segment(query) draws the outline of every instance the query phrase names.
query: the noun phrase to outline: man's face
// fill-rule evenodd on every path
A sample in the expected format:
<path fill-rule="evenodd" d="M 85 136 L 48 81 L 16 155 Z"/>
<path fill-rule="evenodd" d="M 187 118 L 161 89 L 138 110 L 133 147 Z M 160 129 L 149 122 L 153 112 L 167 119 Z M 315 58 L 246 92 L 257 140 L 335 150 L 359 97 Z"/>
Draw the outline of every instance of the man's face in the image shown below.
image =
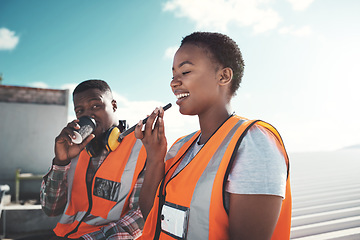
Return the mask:
<path fill-rule="evenodd" d="M 96 127 L 94 131 L 95 137 L 99 137 L 102 133 L 106 132 L 110 127 L 118 125 L 117 119 L 115 113 L 117 106 L 116 101 L 112 99 L 112 94 L 109 92 L 102 92 L 98 89 L 94 88 L 95 89 L 89 89 L 85 91 L 75 94 L 73 98 L 75 114 L 78 119 L 82 116 L 89 116 L 93 118 L 96 122 Z"/>

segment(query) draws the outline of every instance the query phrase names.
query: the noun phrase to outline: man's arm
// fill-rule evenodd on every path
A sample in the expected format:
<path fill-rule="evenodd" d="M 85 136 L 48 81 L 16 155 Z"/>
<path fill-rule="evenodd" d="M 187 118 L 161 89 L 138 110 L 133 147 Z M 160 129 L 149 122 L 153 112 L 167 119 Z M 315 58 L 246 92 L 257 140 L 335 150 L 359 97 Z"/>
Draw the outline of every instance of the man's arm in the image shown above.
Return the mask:
<path fill-rule="evenodd" d="M 40 192 L 40 200 L 42 208 L 46 215 L 51 216 L 56 216 L 62 214 L 64 210 L 67 200 L 67 173 L 70 167 L 70 164 L 63 166 L 53 165 L 51 169 L 44 177 L 42 181 Z"/>
<path fill-rule="evenodd" d="M 67 124 L 67 126 L 63 128 L 59 135 L 55 139 L 55 157 L 53 161 L 52 169 L 44 177 L 41 185 L 40 194 L 40 199 L 43 210 L 48 216 L 56 216 L 61 214 L 64 210 L 66 204 L 67 198 L 67 173 L 70 167 L 70 163 L 72 159 L 79 155 L 80 153 L 85 147 L 95 136 L 92 134 L 88 137 L 80 144 L 72 144 L 72 138 L 75 138 L 74 130 L 79 129 L 78 120 L 75 120 Z"/>
<path fill-rule="evenodd" d="M 140 191 L 142 186 L 144 175 L 143 171 L 139 176 L 130 197 L 129 205 L 130 209 L 121 219 L 116 222 L 109 223 L 107 226 L 102 227 L 100 231 L 94 232 L 85 235 L 81 237 L 86 240 L 100 240 L 131 239 L 136 239 L 141 235 L 144 224 L 144 220 L 139 207 L 139 199 Z"/>

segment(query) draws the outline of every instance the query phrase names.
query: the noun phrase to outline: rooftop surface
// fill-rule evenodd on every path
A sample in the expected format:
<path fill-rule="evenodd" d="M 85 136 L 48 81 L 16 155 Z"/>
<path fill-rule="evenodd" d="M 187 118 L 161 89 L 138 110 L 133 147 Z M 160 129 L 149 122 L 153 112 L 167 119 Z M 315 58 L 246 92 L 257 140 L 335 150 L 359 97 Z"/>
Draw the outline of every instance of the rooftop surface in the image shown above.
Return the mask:
<path fill-rule="evenodd" d="M 360 239 L 360 150 L 359 148 L 330 152 L 296 153 L 290 154 L 291 170 L 291 182 L 293 201 L 293 211 L 292 220 L 291 239 L 301 240 L 341 239 L 345 240 Z M 22 237 L 28 236 L 27 240 L 42 240 L 41 235 L 49 232 L 49 230 L 36 231 L 24 233 L 17 233 L 12 231 L 22 224 L 27 224 L 32 229 L 37 229 L 33 226 L 48 224 L 48 229 L 55 224 L 57 219 L 46 217 L 42 212 L 39 205 L 35 205 L 31 211 L 28 206 L 23 206 L 24 210 L 18 211 L 17 216 L 9 217 L 17 211 L 8 211 L 7 216 L 7 230 L 8 234 L 4 240 L 22 239 Z M 26 222 L 31 215 L 31 221 Z"/>

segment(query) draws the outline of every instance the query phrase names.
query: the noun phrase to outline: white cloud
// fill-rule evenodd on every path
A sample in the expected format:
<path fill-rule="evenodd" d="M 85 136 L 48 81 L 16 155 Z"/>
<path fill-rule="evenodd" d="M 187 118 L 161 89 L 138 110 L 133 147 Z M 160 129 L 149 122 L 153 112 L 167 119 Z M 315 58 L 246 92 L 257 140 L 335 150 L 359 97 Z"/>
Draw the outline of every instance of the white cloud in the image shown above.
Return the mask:
<path fill-rule="evenodd" d="M 15 35 L 15 32 L 8 30 L 10 29 L 4 28 L 0 28 L 0 50 L 11 50 L 15 48 L 19 41 L 19 37 Z"/>
<path fill-rule="evenodd" d="M 163 10 L 166 11 L 175 12 L 176 17 L 186 17 L 196 22 L 196 28 L 218 31 L 226 31 L 229 24 L 234 23 L 242 27 L 253 27 L 254 33 L 261 33 L 276 28 L 279 23 L 282 19 L 277 12 L 266 6 L 271 1 L 267 0 L 255 0 L 251 1 L 247 0 L 169 0 L 164 5 Z"/>
<path fill-rule="evenodd" d="M 49 88 L 48 84 L 43 82 L 35 82 L 28 84 L 32 87 L 37 88 Z"/>
<path fill-rule="evenodd" d="M 270 9 L 263 11 L 259 14 L 259 18 L 261 18 L 252 25 L 254 25 L 253 28 L 255 34 L 265 32 L 269 30 L 275 29 L 280 21 L 281 21 L 281 19 L 274 10 Z"/>
<path fill-rule="evenodd" d="M 64 84 L 59 88 L 62 89 L 68 89 L 69 91 L 69 95 L 72 94 L 73 90 L 75 89 L 78 84 L 74 83 L 69 83 L 71 84 Z"/>
<path fill-rule="evenodd" d="M 287 0 L 292 6 L 293 10 L 297 11 L 301 11 L 306 9 L 307 8 L 312 4 L 314 0 Z"/>
<path fill-rule="evenodd" d="M 172 60 L 175 54 L 179 47 L 177 46 L 172 46 L 174 47 L 170 47 L 165 50 L 165 52 L 164 56 L 166 59 L 170 59 Z"/>
<path fill-rule="evenodd" d="M 290 27 L 284 27 L 280 29 L 279 28 L 279 33 L 284 35 L 286 34 L 295 36 L 299 37 L 308 36 L 312 34 L 312 31 L 310 26 L 305 26 L 298 28 L 297 29 L 292 26 Z"/>

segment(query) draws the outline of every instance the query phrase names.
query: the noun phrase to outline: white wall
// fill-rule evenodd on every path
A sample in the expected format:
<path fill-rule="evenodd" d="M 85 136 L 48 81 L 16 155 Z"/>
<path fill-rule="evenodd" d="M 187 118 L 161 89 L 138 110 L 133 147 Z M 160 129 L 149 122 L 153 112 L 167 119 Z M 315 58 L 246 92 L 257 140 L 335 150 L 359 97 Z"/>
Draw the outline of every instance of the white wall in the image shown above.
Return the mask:
<path fill-rule="evenodd" d="M 17 168 L 21 168 L 23 172 L 38 174 L 45 174 L 51 165 L 52 158 L 54 157 L 54 140 L 61 130 L 67 123 L 68 105 L 53 105 L 25 103 L 18 103 L 0 102 L 0 184 L 10 184 L 12 196 L 15 191 L 15 172 Z M 21 189 L 20 198 L 27 195 L 36 196 L 39 194 L 40 180 L 33 180 L 31 181 L 23 181 L 21 184 Z"/>

